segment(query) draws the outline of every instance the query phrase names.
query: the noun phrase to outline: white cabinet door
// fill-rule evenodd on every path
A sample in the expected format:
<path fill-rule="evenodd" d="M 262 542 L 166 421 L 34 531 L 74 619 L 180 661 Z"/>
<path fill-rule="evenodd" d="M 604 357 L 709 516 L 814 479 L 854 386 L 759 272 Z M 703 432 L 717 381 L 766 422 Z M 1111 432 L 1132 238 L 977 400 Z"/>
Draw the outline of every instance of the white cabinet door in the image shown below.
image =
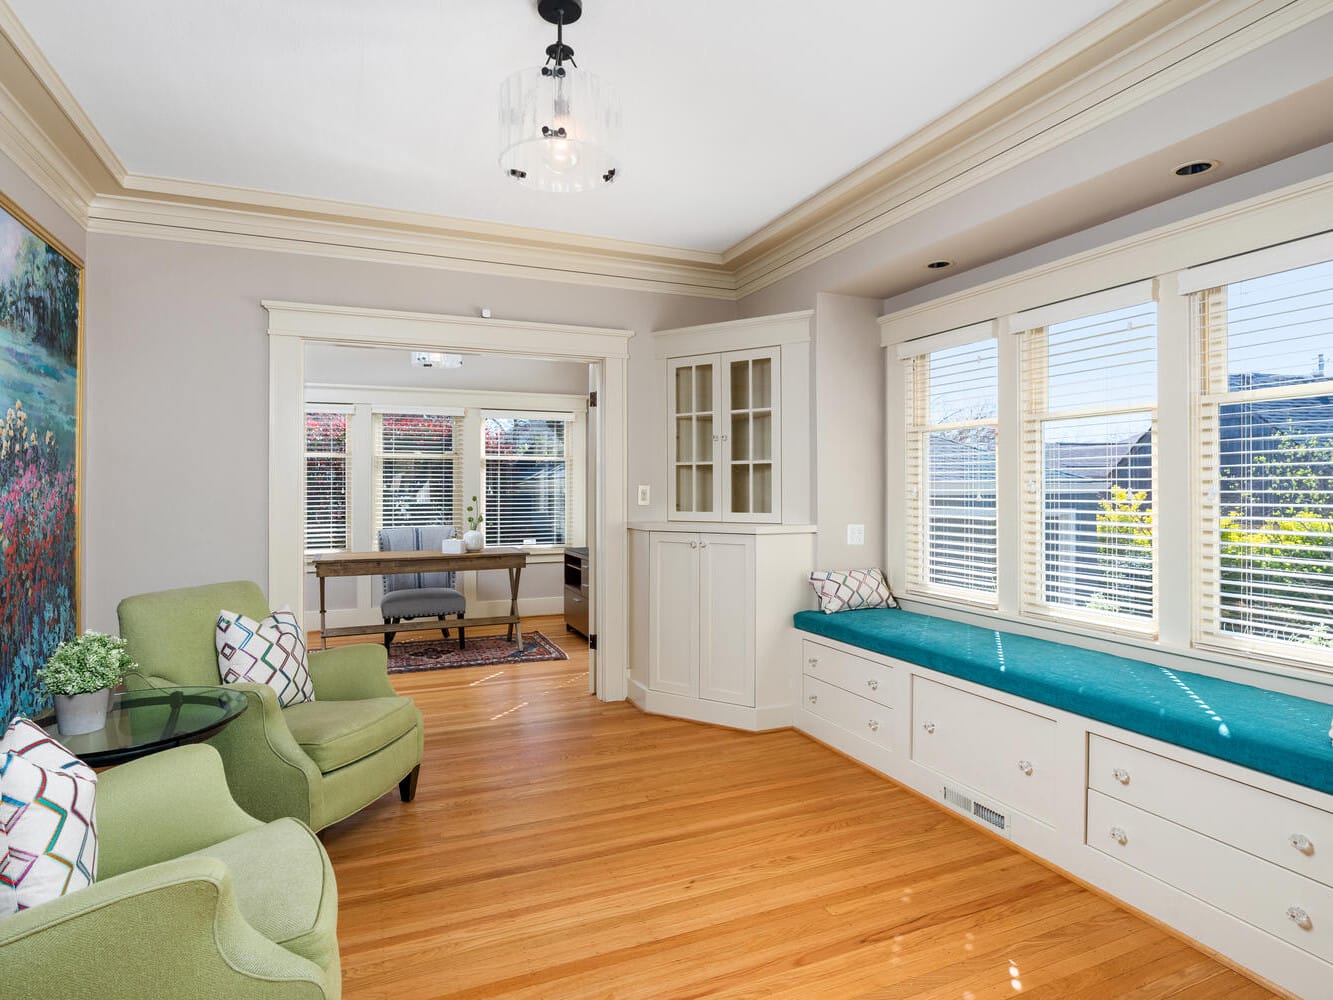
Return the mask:
<path fill-rule="evenodd" d="M 721 514 L 720 494 L 724 464 L 722 441 L 724 421 L 719 355 L 707 355 L 671 360 L 668 364 L 669 424 L 671 467 L 668 480 L 670 517 L 674 520 L 718 520 Z"/>
<path fill-rule="evenodd" d="M 697 597 L 700 618 L 699 643 L 698 696 L 708 700 L 753 707 L 755 702 L 755 566 L 753 537 L 728 534 L 703 534 L 698 536 L 699 582 Z"/>
<path fill-rule="evenodd" d="M 721 479 L 723 521 L 779 522 L 781 518 L 780 369 L 780 351 L 777 347 L 760 350 L 728 353 L 721 356 L 722 407 L 724 418 L 721 441 L 726 462 Z"/>
<path fill-rule="evenodd" d="M 699 645 L 699 535 L 692 533 L 654 532 L 650 540 L 650 616 L 649 685 L 652 690 L 689 697 L 697 697 L 697 668 Z"/>

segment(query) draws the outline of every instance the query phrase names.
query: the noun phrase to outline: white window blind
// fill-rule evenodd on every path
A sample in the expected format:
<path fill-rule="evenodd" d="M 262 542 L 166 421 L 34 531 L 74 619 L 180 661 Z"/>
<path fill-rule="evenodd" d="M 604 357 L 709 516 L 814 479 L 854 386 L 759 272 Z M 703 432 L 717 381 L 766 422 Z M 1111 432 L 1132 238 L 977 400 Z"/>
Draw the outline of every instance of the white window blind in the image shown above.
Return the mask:
<path fill-rule="evenodd" d="M 1333 425 L 1333 260 L 1203 290 L 1192 296 L 1201 376 L 1197 426 L 1200 467 L 1198 559 L 1200 565 L 1196 645 L 1333 667 Z"/>
<path fill-rule="evenodd" d="M 347 412 L 311 409 L 307 411 L 305 421 L 305 551 L 310 552 L 338 551 L 348 549 Z"/>
<path fill-rule="evenodd" d="M 378 412 L 374 416 L 375 463 L 373 485 L 376 538 L 380 528 L 401 526 L 454 525 L 462 532 L 461 479 L 462 452 L 456 418 L 439 413 L 421 412 Z"/>
<path fill-rule="evenodd" d="M 483 418 L 483 465 L 485 532 L 488 545 L 558 545 L 566 542 L 569 465 L 567 460 L 568 422 L 572 415 L 559 414 L 489 413 Z"/>
<path fill-rule="evenodd" d="M 996 590 L 996 434 L 998 410 L 997 346 L 993 338 L 913 355 L 905 360 L 907 387 L 907 570 L 909 591 L 936 593 L 994 607 Z"/>
<path fill-rule="evenodd" d="M 1090 621 L 1121 630 L 1155 632 L 1155 542 L 1154 525 L 1157 370 L 1156 306 L 1151 300 L 1032 328 L 1022 334 L 1023 408 L 1022 444 L 1023 608 L 1028 613 Z M 1106 302 L 1088 301 L 1091 309 Z"/>

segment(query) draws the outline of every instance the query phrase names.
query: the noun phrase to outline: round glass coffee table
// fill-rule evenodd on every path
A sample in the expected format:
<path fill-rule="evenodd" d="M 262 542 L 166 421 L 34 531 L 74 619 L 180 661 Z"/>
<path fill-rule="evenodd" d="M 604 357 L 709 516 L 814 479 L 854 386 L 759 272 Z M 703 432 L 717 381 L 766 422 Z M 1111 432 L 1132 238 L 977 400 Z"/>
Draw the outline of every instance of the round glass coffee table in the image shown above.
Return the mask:
<path fill-rule="evenodd" d="M 116 693 L 112 697 L 106 724 L 102 729 L 84 734 L 64 735 L 59 733 L 53 714 L 38 720 L 39 724 L 73 754 L 91 766 L 102 767 L 118 764 L 176 746 L 202 741 L 215 734 L 245 711 L 248 703 L 244 694 L 221 687 L 166 687 Z"/>

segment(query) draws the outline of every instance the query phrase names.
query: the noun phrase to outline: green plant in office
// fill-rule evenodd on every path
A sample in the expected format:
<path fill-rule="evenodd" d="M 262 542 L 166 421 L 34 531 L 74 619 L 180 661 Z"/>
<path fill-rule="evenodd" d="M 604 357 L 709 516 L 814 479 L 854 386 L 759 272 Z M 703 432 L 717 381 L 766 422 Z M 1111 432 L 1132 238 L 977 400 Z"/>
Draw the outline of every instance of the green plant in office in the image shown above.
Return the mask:
<path fill-rule="evenodd" d="M 468 525 L 468 530 L 473 531 L 477 531 L 485 519 L 478 509 L 478 498 L 475 494 L 471 499 L 473 501 L 465 507 L 465 519 Z"/>
<path fill-rule="evenodd" d="M 138 666 L 127 653 L 125 641 L 118 637 L 92 631 L 88 631 L 73 639 L 62 642 L 36 674 L 44 686 L 54 695 L 75 695 L 95 692 L 112 687 L 118 683 L 124 674 Z"/>

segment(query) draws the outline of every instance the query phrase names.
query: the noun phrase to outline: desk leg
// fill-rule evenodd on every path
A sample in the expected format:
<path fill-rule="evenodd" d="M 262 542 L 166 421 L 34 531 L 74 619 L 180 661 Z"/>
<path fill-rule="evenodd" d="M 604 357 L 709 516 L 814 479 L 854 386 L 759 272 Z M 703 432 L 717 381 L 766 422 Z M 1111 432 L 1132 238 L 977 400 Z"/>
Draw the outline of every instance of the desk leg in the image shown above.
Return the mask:
<path fill-rule="evenodd" d="M 325 577 L 318 576 L 319 589 L 320 613 L 321 649 L 327 649 L 326 620 Z"/>
<path fill-rule="evenodd" d="M 519 590 L 522 567 L 514 567 L 509 570 L 511 593 L 510 617 L 512 618 L 512 623 L 507 631 L 507 640 L 514 640 L 518 647 L 522 648 L 521 625 L 518 609 Z"/>

